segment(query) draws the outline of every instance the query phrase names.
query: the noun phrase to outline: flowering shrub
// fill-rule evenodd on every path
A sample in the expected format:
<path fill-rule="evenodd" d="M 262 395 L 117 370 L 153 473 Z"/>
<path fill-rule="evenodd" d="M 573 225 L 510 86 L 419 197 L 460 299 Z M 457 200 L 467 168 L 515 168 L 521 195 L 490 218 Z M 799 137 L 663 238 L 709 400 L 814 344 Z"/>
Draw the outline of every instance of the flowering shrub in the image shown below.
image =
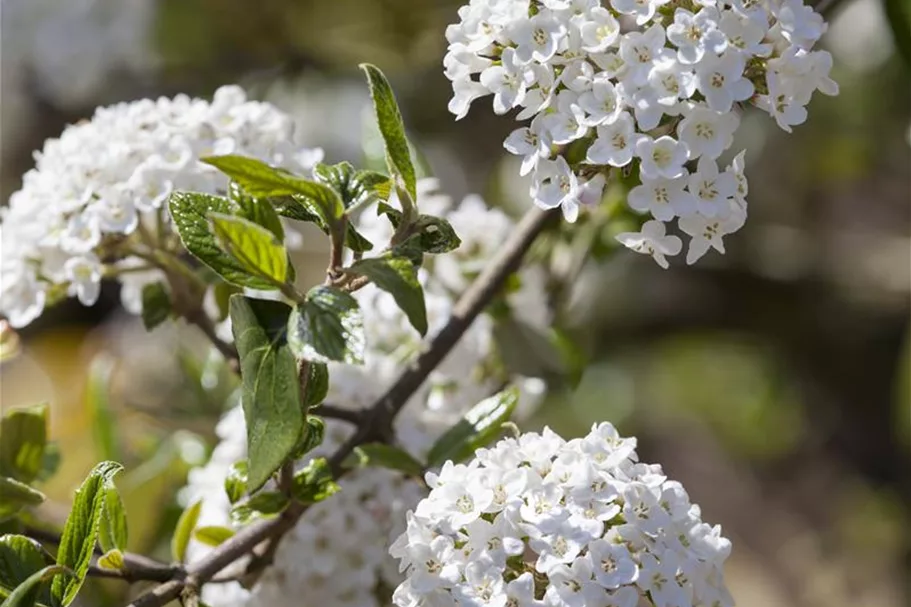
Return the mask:
<path fill-rule="evenodd" d="M 719 157 L 732 145 L 741 106 L 748 103 L 766 111 L 786 132 L 807 119 L 806 105 L 816 90 L 832 96 L 839 88 L 828 76 L 833 60 L 828 52 L 811 50 L 827 27 L 821 16 L 798 0 L 609 0 L 474 0 L 459 10 L 460 22 L 446 29 L 449 50 L 443 62 L 454 92 L 449 108 L 460 119 L 475 99 L 493 93 L 493 110 L 500 115 L 521 107 L 515 118 L 531 122 L 513 132 L 503 144 L 509 152 L 522 156 L 521 175 L 532 174 L 530 195 L 541 208 L 560 207 L 568 221 L 575 221 L 581 207 L 596 205 L 610 176 L 633 173 L 640 183 L 629 194 L 630 208 L 651 215 L 641 232 L 619 234 L 618 240 L 634 251 L 650 255 L 662 266 L 682 249 L 682 242 L 659 224 L 677 219 L 679 229 L 690 238 L 686 261 L 692 264 L 712 248 L 724 253 L 723 238 L 743 226 L 747 212 L 743 151 L 728 166 L 719 167 Z"/>
<path fill-rule="evenodd" d="M 587 437 L 566 441 L 548 429 L 503 440 L 489 449 L 480 449 L 469 464 L 445 465 L 440 472 L 426 476 L 431 492 L 408 517 L 407 529 L 392 546 L 391 553 L 399 559 L 408 579 L 395 590 L 394 603 L 401 607 L 422 605 L 583 607 L 587 606 L 636 607 L 642 599 L 657 607 L 734 605 L 724 585 L 721 567 L 730 552 L 731 543 L 720 535 L 720 528 L 702 522 L 699 506 L 691 504 L 681 484 L 667 479 L 660 466 L 638 463 L 635 438 L 621 438 L 610 423 L 595 424 Z"/>
<path fill-rule="evenodd" d="M 531 174 L 533 205 L 518 223 L 474 195 L 456 204 L 418 173 L 391 85 L 377 67 L 363 64 L 387 161 L 385 171 L 322 163 L 322 151 L 297 145 L 289 117 L 268 104 L 248 101 L 239 87 L 221 87 L 210 102 L 180 97 L 106 107 L 47 143 L 1 216 L 0 311 L 13 327 L 25 327 L 66 294 L 92 306 L 104 278 L 118 279 L 125 307 L 141 314 L 146 329 L 179 318 L 201 330 L 222 362 L 220 370 L 239 375 L 210 463 L 190 473 L 185 509 L 174 529 L 169 564 L 127 552 L 127 515 L 113 478 L 124 468 L 112 460 L 98 463 L 79 488 L 61 534 L 32 533 L 44 495 L 32 484 L 52 474 L 54 458 L 47 441 L 47 405 L 13 410 L 0 417 L 0 524 L 13 532 L 0 537 L 0 597 L 5 607 L 72 605 L 88 576 L 158 582 L 129 607 L 162 607 L 172 601 L 221 607 L 256 605 L 557 607 L 725 607 L 733 604 L 721 571 L 732 546 L 659 466 L 638 463 L 635 438 L 621 438 L 610 423 L 596 424 L 587 437 L 565 441 L 550 430 L 495 442 L 542 399 L 543 377 L 578 378 L 581 355 L 551 325 L 556 266 L 574 267 L 556 254 L 562 233 L 552 237 L 559 208 L 569 222 L 601 201 L 607 180 L 620 180 L 632 209 L 650 217 L 618 241 L 665 266 L 684 246 L 674 230 L 689 234 L 687 261 L 692 263 L 742 225 L 747 214 L 744 151 L 725 161 L 744 103 L 766 110 L 785 131 L 807 119 L 804 107 L 816 90 L 835 95 L 829 54 L 811 49 L 826 28 L 822 18 L 796 0 L 472 0 L 446 34 L 450 44 L 444 63 L 455 93 L 449 108 L 461 118 L 475 98 L 492 93 L 494 110 L 530 122 L 507 137 L 505 148 L 522 157 L 521 174 Z M 302 292 L 290 250 L 300 239 L 294 222 L 311 223 L 326 236 L 328 259 L 324 281 Z M 548 360 L 540 372 L 522 372 L 509 363 L 509 349 Z M 0 325 L 0 362 L 17 340 L 4 320 Z M 536 263 L 521 263 L 537 244 Z"/>

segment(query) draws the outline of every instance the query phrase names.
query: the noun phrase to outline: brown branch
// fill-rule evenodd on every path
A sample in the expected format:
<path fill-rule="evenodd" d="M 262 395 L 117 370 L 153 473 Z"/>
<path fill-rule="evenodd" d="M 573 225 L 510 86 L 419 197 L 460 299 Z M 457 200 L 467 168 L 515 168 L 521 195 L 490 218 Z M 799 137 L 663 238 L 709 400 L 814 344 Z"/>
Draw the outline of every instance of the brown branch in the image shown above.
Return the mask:
<path fill-rule="evenodd" d="M 316 415 L 329 419 L 334 419 L 347 422 L 356 425 L 360 425 L 363 420 L 368 409 L 346 409 L 329 404 L 321 403 L 311 410 Z"/>
<path fill-rule="evenodd" d="M 447 323 L 426 345 L 420 355 L 405 370 L 383 396 L 364 412 L 356 433 L 335 452 L 330 461 L 334 474 L 338 477 L 344 473 L 342 463 L 358 445 L 380 438 L 385 439 L 396 415 L 429 375 L 447 356 L 474 320 L 493 299 L 511 273 L 517 269 L 530 246 L 557 212 L 532 208 L 523 218 L 512 235 L 495 257 L 457 302 Z M 279 538 L 292 528 L 309 506 L 298 502 L 294 502 L 276 518 L 255 523 L 242 529 L 199 561 L 186 565 L 186 578 L 168 581 L 136 599 L 127 607 L 160 607 L 179 597 L 184 588 L 199 588 L 230 564 L 252 551 L 264 541 Z"/>

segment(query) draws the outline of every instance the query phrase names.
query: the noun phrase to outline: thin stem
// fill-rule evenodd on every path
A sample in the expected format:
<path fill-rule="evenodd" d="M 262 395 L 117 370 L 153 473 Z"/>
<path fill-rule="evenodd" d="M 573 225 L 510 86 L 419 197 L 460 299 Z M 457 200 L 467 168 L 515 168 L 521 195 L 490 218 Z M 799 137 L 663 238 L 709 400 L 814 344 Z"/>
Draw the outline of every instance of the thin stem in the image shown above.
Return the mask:
<path fill-rule="evenodd" d="M 196 312 L 186 316 L 187 322 L 196 326 L 203 332 L 212 344 L 224 357 L 228 363 L 235 367 L 239 365 L 238 353 L 234 345 L 223 340 L 218 336 L 213 322 L 205 312 L 205 311 L 199 308 Z"/>
<path fill-rule="evenodd" d="M 358 426 L 364 419 L 367 409 L 346 409 L 323 403 L 311 410 L 313 414 L 329 419 L 334 419 L 347 422 Z"/>
<path fill-rule="evenodd" d="M 438 364 L 446 357 L 472 323 L 499 291 L 510 274 L 517 269 L 530 246 L 556 213 L 533 208 L 523 218 L 510 238 L 499 251 L 497 255 L 462 296 L 454 307 L 452 315 L 443 329 L 432 338 L 414 362 L 410 364 L 383 396 L 367 409 L 355 435 L 340 447 L 330 460 L 334 474 L 338 477 L 344 473 L 342 463 L 356 447 L 379 437 L 386 438 L 395 416 Z M 293 528 L 309 505 L 293 502 L 278 517 L 254 523 L 242 529 L 199 561 L 186 566 L 186 579 L 175 579 L 159 586 L 133 601 L 127 607 L 161 607 L 179 596 L 185 587 L 199 588 L 230 564 L 252 551 L 264 541 L 280 537 Z"/>

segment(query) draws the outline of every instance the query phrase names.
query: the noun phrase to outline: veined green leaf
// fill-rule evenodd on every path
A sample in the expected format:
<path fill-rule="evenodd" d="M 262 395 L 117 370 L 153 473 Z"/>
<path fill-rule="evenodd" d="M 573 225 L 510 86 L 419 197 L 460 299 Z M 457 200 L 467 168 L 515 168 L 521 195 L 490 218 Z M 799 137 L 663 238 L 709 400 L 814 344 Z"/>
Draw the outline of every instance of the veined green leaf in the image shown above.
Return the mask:
<path fill-rule="evenodd" d="M 502 424 L 507 421 L 518 403 L 519 391 L 514 386 L 480 402 L 464 415 L 462 419 L 437 440 L 428 454 L 428 465 L 433 468 L 442 465 L 447 459 L 457 463 L 472 457 L 476 450 L 487 445 L 499 434 Z"/>
<path fill-rule="evenodd" d="M 333 478 L 328 462 L 325 458 L 314 458 L 305 467 L 294 475 L 293 492 L 296 499 L 306 504 L 316 503 L 325 499 L 336 493 L 340 488 Z"/>
<path fill-rule="evenodd" d="M 288 323 L 288 343 L 293 353 L 299 358 L 319 363 L 337 361 L 352 364 L 362 364 L 365 341 L 362 315 L 357 301 L 349 294 L 341 290 L 327 286 L 317 286 L 308 292 L 306 302 L 295 307 L 291 313 Z"/>
<path fill-rule="evenodd" d="M 101 569 L 120 570 L 124 568 L 124 557 L 122 551 L 116 548 L 105 552 L 105 553 L 97 559 L 97 564 Z"/>
<path fill-rule="evenodd" d="M 269 230 L 243 218 L 217 213 L 209 213 L 212 231 L 220 248 L 240 263 L 248 273 L 267 280 L 271 285 L 270 289 L 277 289 L 276 285 L 285 283 L 288 276 L 288 257 L 286 249 Z"/>
<path fill-rule="evenodd" d="M 112 486 L 112 478 L 124 468 L 116 462 L 107 461 L 96 465 L 77 491 L 71 511 L 65 523 L 57 555 L 57 564 L 72 571 L 74 576 L 65 577 L 55 577 L 51 585 L 51 596 L 55 604 L 65 606 L 71 603 L 82 586 L 92 557 L 104 509 L 107 489 Z"/>
<path fill-rule="evenodd" d="M 197 500 L 186 508 L 182 513 L 178 520 L 171 543 L 171 553 L 173 561 L 184 562 L 186 555 L 186 551 L 193 531 L 196 527 L 199 517 L 202 504 L 202 500 Z"/>
<path fill-rule="evenodd" d="M 68 575 L 71 571 L 65 567 L 57 565 L 44 567 L 44 568 L 33 574 L 13 590 L 3 603 L 1 607 L 34 607 L 38 600 L 44 584 L 49 581 L 52 581 L 52 587 L 62 578 L 57 576 Z"/>
<path fill-rule="evenodd" d="M 142 289 L 141 295 L 142 307 L 141 317 L 146 330 L 152 330 L 170 317 L 172 312 L 172 306 L 169 293 L 164 282 L 159 281 L 152 283 L 146 284 Z"/>
<path fill-rule="evenodd" d="M 329 382 L 329 374 L 327 366 L 324 364 L 313 362 L 309 362 L 308 379 L 306 387 L 306 393 L 304 396 L 304 406 L 309 409 L 323 402 L 328 392 Z"/>
<path fill-rule="evenodd" d="M 232 537 L 235 533 L 231 528 L 220 526 L 203 526 L 196 529 L 194 535 L 196 540 L 206 545 L 214 547 L 218 546 Z"/>
<path fill-rule="evenodd" d="M 8 476 L 27 484 L 35 480 L 42 468 L 42 462 L 47 442 L 47 404 L 41 404 L 29 407 L 14 408 L 7 411 L 0 421 L 0 475 Z"/>
<path fill-rule="evenodd" d="M 112 481 L 105 489 L 104 504 L 104 509 L 98 536 L 99 543 L 103 551 L 108 552 L 116 549 L 122 551 L 126 551 L 128 539 L 128 529 L 125 509 L 118 490 Z"/>
<path fill-rule="evenodd" d="M 240 460 L 231 465 L 224 482 L 224 488 L 230 503 L 233 504 L 240 500 L 247 492 L 248 476 L 248 464 L 247 460 Z"/>
<path fill-rule="evenodd" d="M 351 265 L 346 271 L 359 276 L 364 276 L 370 280 L 379 288 L 390 293 L 398 305 L 406 315 L 414 328 L 423 336 L 427 331 L 427 323 L 425 302 L 422 288 L 417 279 L 416 271 L 412 262 L 402 257 L 384 256 L 382 257 L 363 259 Z"/>
<path fill-rule="evenodd" d="M 256 197 L 273 197 L 295 195 L 305 196 L 316 205 L 312 210 L 318 213 L 327 224 L 332 224 L 344 214 L 344 206 L 339 196 L 332 188 L 291 174 L 280 169 L 274 168 L 256 159 L 233 155 L 224 156 L 203 158 L 202 161 L 216 167 L 237 182 L 249 194 Z"/>
<path fill-rule="evenodd" d="M 398 447 L 382 443 L 371 443 L 356 447 L 355 452 L 361 466 L 381 467 L 402 472 L 410 476 L 421 477 L 424 471 L 424 466 L 406 451 Z"/>
<path fill-rule="evenodd" d="M 237 183 L 232 181 L 229 185 L 229 197 L 240 205 L 240 212 L 243 217 L 269 230 L 280 242 L 284 242 L 284 229 L 275 207 L 270 200 L 249 195 Z"/>
<path fill-rule="evenodd" d="M 9 477 L 0 476 L 0 522 L 16 514 L 23 508 L 40 504 L 45 500 L 45 495 L 26 484 Z"/>
<path fill-rule="evenodd" d="M 283 303 L 250 299 L 236 294 L 230 300 L 230 315 L 241 364 L 242 400 L 247 426 L 249 491 L 253 492 L 260 488 L 284 462 L 296 447 L 302 435 L 304 422 L 304 412 L 297 373 L 297 362 L 288 344 L 286 332 L 290 308 Z"/>
<path fill-rule="evenodd" d="M 230 514 L 232 521 L 238 524 L 246 524 L 258 518 L 269 517 L 276 515 L 286 508 L 289 503 L 288 497 L 281 493 L 273 491 L 263 491 L 252 496 L 247 500 L 235 505 L 232 509 Z"/>
<path fill-rule="evenodd" d="M 377 67 L 370 64 L 364 63 L 359 66 L 366 73 L 379 129 L 384 141 L 387 161 L 390 172 L 401 177 L 404 186 L 412 200 L 416 200 L 416 173 L 412 160 L 401 114 L 393 92 L 385 76 Z"/>
<path fill-rule="evenodd" d="M 41 545 L 36 541 L 23 535 L 8 534 L 0 536 L 0 597 L 8 594 L 27 579 L 31 575 L 40 570 L 46 565 L 45 558 L 45 553 Z"/>
<path fill-rule="evenodd" d="M 210 229 L 209 213 L 217 213 L 230 215 L 239 211 L 238 204 L 226 198 L 204 194 L 185 192 L 175 192 L 169 196 L 169 209 L 175 225 L 185 247 L 190 253 L 228 282 L 240 286 L 264 290 L 275 289 L 274 283 L 259 276 L 251 275 L 248 269 L 238 261 L 223 252 Z"/>

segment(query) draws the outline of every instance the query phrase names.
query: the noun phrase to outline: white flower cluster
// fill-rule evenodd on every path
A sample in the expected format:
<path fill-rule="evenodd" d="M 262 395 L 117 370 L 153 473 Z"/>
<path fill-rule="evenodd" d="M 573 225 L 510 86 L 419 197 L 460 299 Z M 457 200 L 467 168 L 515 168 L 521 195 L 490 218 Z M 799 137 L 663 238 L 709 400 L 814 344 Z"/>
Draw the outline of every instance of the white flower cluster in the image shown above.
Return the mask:
<path fill-rule="evenodd" d="M 403 579 L 387 548 L 404 529 L 406 510 L 415 507 L 425 492 L 419 483 L 392 472 L 376 468 L 349 473 L 340 482 L 342 490 L 327 501 L 314 505 L 281 542 L 273 564 L 254 587 L 248 591 L 235 584 L 206 585 L 203 598 L 211 607 L 370 607 L 390 604 L 391 591 Z M 422 459 L 436 440 L 473 406 L 497 389 L 505 378 L 496 363 L 492 319 L 485 314 L 476 320 L 462 340 L 415 394 L 395 420 L 396 442 L 415 456 Z M 421 341 L 389 294 L 369 286 L 355 293 L 364 314 L 367 349 L 364 366 L 329 365 L 330 389 L 326 402 L 340 408 L 357 409 L 371 405 L 400 373 L 403 364 L 418 351 Z M 457 206 L 447 197 L 435 194 L 436 182 L 429 179 L 418 182 L 418 206 L 422 212 L 447 217 L 463 240 L 459 265 L 438 264 L 445 256 L 440 256 L 421 277 L 425 292 L 430 332 L 438 330 L 449 318 L 454 300 L 454 282 L 473 274 L 477 261 L 500 244 L 503 233 L 514 226 L 509 217 L 473 196 Z M 203 499 L 200 525 L 228 525 L 230 508 L 222 486 L 230 464 L 245 456 L 245 432 L 243 416 L 239 408 L 230 411 L 217 428 L 221 439 L 208 466 L 192 471 L 186 499 Z M 512 311 L 527 321 L 547 322 L 538 304 L 545 299 L 540 268 L 530 267 L 519 273 L 523 287 L 508 299 Z M 329 456 L 352 433 L 352 425 L 327 418 L 325 441 L 311 456 Z M 377 243 L 391 235 L 387 220 L 367 210 L 357 223 L 360 232 Z M 538 379 L 516 378 L 522 392 L 521 407 L 526 412 L 540 401 L 543 385 Z M 198 559 L 211 549 L 194 541 L 191 545 L 191 559 Z"/>
<path fill-rule="evenodd" d="M 141 272 L 145 262 L 138 256 L 159 248 L 172 232 L 164 202 L 171 191 L 179 189 L 213 193 L 225 192 L 228 179 L 215 168 L 199 161 L 202 156 L 233 153 L 247 155 L 288 168 L 308 170 L 323 157 L 321 150 L 303 149 L 293 143 L 293 123 L 290 117 L 269 104 L 248 101 L 240 87 L 230 86 L 219 88 L 211 102 L 182 96 L 120 104 L 97 109 L 91 120 L 69 126 L 58 139 L 48 139 L 42 151 L 35 154 L 36 167 L 24 175 L 22 188 L 11 196 L 0 223 L 2 258 L 0 265 L 0 311 L 16 328 L 27 325 L 41 314 L 47 301 L 66 293 L 91 306 L 98 299 L 102 276 L 122 274 L 127 307 L 134 310 L 142 285 L 163 278 L 161 271 Z"/>
<path fill-rule="evenodd" d="M 407 530 L 390 549 L 408 578 L 395 590 L 394 603 L 399 607 L 433 606 L 438 607 L 636 607 L 642 603 L 662 607 L 720 607 L 734 605 L 724 585 L 722 566 L 732 546 L 719 529 L 702 522 L 700 507 L 691 503 L 682 485 L 665 477 L 660 466 L 638 463 L 635 438 L 621 438 L 610 423 L 595 424 L 587 437 L 566 441 L 548 429 L 501 441 L 489 449 L 481 449 L 469 465 L 447 463 L 439 473 L 426 475 L 431 492 L 408 517 Z"/>
<path fill-rule="evenodd" d="M 507 150 L 523 157 L 521 175 L 532 174 L 531 196 L 541 208 L 561 207 L 567 220 L 574 221 L 581 206 L 597 203 L 612 169 L 635 170 L 642 183 L 629 194 L 630 207 L 653 217 L 639 233 L 624 233 L 617 238 L 635 251 L 651 255 L 665 268 L 667 256 L 680 253 L 682 240 L 665 234 L 665 223 L 677 218 L 679 229 L 691 237 L 686 262 L 693 263 L 711 247 L 723 253 L 722 237 L 741 228 L 746 216 L 746 181 L 743 175 L 743 153 L 729 166 L 720 170 L 717 160 L 730 146 L 739 123 L 738 105 L 747 101 L 768 112 L 786 132 L 806 120 L 806 105 L 815 91 L 836 95 L 839 88 L 828 76 L 833 61 L 827 52 L 810 50 L 827 28 L 821 16 L 798 0 L 611 0 L 602 4 L 597 0 L 473 0 L 458 11 L 462 21 L 446 29 L 449 48 L 444 60 L 445 73 L 454 85 L 450 111 L 463 118 L 474 99 L 492 93 L 494 111 L 500 115 L 518 107 L 517 120 L 531 119 L 530 125 L 514 131 L 504 143 Z"/>

